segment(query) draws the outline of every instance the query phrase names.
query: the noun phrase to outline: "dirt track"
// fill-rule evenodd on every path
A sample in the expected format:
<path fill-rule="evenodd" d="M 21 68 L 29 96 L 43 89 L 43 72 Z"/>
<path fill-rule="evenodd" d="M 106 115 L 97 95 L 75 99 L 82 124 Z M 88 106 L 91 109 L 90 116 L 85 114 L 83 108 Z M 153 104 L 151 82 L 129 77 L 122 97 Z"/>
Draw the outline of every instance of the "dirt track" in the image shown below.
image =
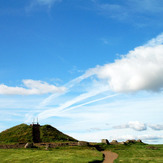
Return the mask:
<path fill-rule="evenodd" d="M 102 152 L 105 156 L 105 158 L 103 162 L 104 163 L 113 163 L 115 159 L 119 158 L 118 157 L 118 154 L 113 152 L 107 151 L 102 151 Z"/>

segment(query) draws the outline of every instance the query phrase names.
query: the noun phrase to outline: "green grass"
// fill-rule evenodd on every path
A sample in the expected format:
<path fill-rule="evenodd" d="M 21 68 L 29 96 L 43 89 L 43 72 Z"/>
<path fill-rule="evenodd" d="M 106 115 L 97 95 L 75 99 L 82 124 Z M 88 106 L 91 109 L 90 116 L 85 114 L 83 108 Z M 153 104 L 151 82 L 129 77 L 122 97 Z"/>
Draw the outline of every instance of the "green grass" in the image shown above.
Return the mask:
<path fill-rule="evenodd" d="M 5 163 L 11 163 L 9 162 L 15 163 L 19 163 L 23 162 L 28 163 L 47 163 L 51 162 L 60 163 L 87 163 L 96 160 L 101 160 L 102 162 L 102 153 L 93 148 L 83 147 L 61 147 L 63 148 L 51 149 L 47 151 L 43 149 L 0 149 L 0 162 Z"/>
<path fill-rule="evenodd" d="M 110 146 L 104 145 L 100 145 L 102 149 L 109 150 L 118 154 L 119 155 L 118 159 L 115 160 L 115 163 L 150 163 L 163 163 L 163 145 L 149 145 L 138 143 L 134 144 L 126 145 L 108 145 Z"/>
<path fill-rule="evenodd" d="M 49 125 L 43 125 L 45 126 L 41 126 L 40 129 L 40 135 L 42 142 L 49 142 L 64 141 L 77 141 L 77 140 L 61 132 L 55 128 Z"/>
<path fill-rule="evenodd" d="M 30 126 L 26 124 L 21 124 L 16 126 L 15 126 L 4 131 L 0 133 L 0 144 L 20 143 L 24 143 L 31 142 L 33 141 L 32 132 L 32 126 Z M 43 125 L 45 126 L 40 126 L 40 137 L 42 142 L 58 142 L 73 141 L 77 141 L 77 140 L 61 132 L 55 128 L 49 125 Z"/>
<path fill-rule="evenodd" d="M 15 126 L 0 133 L 0 144 L 5 143 L 21 142 L 32 142 L 32 127 L 27 125 L 28 124 L 22 124 Z"/>

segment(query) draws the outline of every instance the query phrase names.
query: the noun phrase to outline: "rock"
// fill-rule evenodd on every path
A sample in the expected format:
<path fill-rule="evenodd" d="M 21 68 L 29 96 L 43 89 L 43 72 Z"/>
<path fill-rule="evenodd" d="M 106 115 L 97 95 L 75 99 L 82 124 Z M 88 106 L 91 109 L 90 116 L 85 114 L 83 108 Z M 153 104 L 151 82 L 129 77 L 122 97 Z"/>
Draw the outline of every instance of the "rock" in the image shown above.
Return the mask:
<path fill-rule="evenodd" d="M 126 145 L 125 144 L 127 143 L 123 142 L 118 142 L 118 144 Z"/>
<path fill-rule="evenodd" d="M 139 139 L 135 142 L 143 143 L 141 139 Z"/>
<path fill-rule="evenodd" d="M 84 141 L 79 141 L 78 144 L 78 146 L 88 146 L 90 144 L 88 142 Z"/>
<path fill-rule="evenodd" d="M 106 139 L 102 139 L 101 142 L 102 143 L 106 144 L 110 144 L 108 140 Z"/>
<path fill-rule="evenodd" d="M 133 144 L 137 141 L 133 139 L 134 140 L 128 140 L 127 139 L 126 144 L 132 143 Z"/>
<path fill-rule="evenodd" d="M 32 148 L 33 147 L 33 143 L 26 143 L 24 147 L 25 148 Z"/>
<path fill-rule="evenodd" d="M 119 143 L 118 142 L 117 140 L 112 140 L 112 142 L 110 144 L 114 145 Z"/>
<path fill-rule="evenodd" d="M 45 150 L 49 150 L 50 146 L 50 144 L 46 144 Z"/>

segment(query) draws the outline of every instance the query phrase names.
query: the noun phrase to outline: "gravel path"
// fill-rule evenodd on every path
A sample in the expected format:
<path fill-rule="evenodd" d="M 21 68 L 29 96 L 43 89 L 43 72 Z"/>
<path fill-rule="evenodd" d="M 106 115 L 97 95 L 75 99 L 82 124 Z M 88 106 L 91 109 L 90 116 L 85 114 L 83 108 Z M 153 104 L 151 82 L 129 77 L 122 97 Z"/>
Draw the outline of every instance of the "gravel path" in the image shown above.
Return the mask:
<path fill-rule="evenodd" d="M 115 159 L 119 158 L 118 157 L 118 154 L 113 152 L 107 151 L 102 151 L 102 152 L 105 156 L 105 158 L 103 162 L 104 163 L 113 163 Z"/>

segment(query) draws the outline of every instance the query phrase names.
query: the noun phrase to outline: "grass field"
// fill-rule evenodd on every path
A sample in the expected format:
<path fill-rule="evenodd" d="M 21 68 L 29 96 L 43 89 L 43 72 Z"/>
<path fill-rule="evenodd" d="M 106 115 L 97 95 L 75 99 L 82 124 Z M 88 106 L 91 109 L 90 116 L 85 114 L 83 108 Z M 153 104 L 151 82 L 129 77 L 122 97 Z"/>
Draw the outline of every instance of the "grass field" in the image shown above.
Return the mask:
<path fill-rule="evenodd" d="M 93 148 L 81 147 L 61 147 L 56 149 L 52 149 L 47 151 L 43 149 L 0 149 L 0 162 L 3 163 L 11 163 L 9 162 L 16 163 L 40 163 L 49 163 L 53 162 L 58 163 L 86 163 L 98 160 L 98 161 L 103 160 L 102 153 Z"/>
<path fill-rule="evenodd" d="M 5 163 L 11 163 L 9 162 L 16 163 L 22 162 L 29 163 L 47 163 L 51 162 L 60 163 L 87 163 L 95 161 L 99 162 L 103 160 L 102 153 L 97 150 L 93 147 L 82 147 L 76 146 L 72 147 L 69 146 L 65 147 L 60 147 L 51 149 L 47 151 L 44 149 L 37 148 L 31 149 L 0 149 L 0 162 Z M 119 162 L 130 163 L 163 163 L 163 145 L 150 145 L 135 143 L 137 144 L 121 145 L 114 145 L 96 144 L 98 147 L 104 150 L 108 150 L 116 153 L 120 156 L 115 161 L 115 163 L 121 163 Z"/>
<path fill-rule="evenodd" d="M 137 143 L 139 144 L 125 145 L 112 145 L 108 146 L 102 145 L 105 150 L 109 150 L 118 154 L 119 155 L 118 159 L 115 160 L 115 163 L 123 162 L 126 163 L 163 163 L 163 145 L 151 145 L 141 144 Z"/>

